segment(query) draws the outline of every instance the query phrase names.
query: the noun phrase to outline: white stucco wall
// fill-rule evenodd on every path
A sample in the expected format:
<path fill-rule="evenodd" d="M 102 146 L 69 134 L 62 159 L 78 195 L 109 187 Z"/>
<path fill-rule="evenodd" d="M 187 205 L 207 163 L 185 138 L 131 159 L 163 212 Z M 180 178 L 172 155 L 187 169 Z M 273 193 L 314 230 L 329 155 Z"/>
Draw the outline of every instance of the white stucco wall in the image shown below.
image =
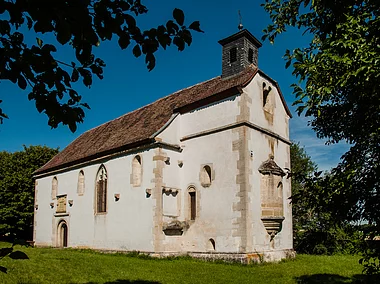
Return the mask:
<path fill-rule="evenodd" d="M 37 200 L 38 208 L 35 212 L 35 237 L 36 245 L 57 245 L 57 223 L 63 218 L 69 225 L 69 246 L 104 249 L 135 250 L 154 252 L 158 242 L 161 252 L 205 252 L 213 250 L 209 240 L 215 240 L 215 252 L 236 253 L 241 252 L 242 242 L 246 243 L 245 252 L 292 249 L 292 230 L 291 209 L 288 199 L 290 195 L 290 180 L 283 178 L 284 221 L 282 230 L 275 238 L 274 247 L 270 245 L 270 238 L 261 220 L 260 182 L 262 177 L 257 168 L 273 154 L 276 163 L 282 168 L 290 166 L 289 145 L 282 141 L 246 125 L 217 131 L 227 125 L 234 125 L 240 121 L 244 102 L 240 94 L 221 101 L 205 106 L 184 114 L 177 114 L 169 124 L 156 137 L 156 141 L 180 146 L 181 152 L 167 147 L 161 150 L 151 149 L 140 153 L 130 153 L 103 161 L 108 177 L 107 214 L 95 214 L 95 185 L 96 175 L 101 163 L 95 163 L 79 168 L 37 179 Z M 252 123 L 288 139 L 288 117 L 276 88 L 269 81 L 258 74 L 243 90 L 244 96 L 248 95 L 252 102 L 248 104 L 248 120 Z M 68 216 L 55 217 L 55 207 L 51 210 L 51 181 L 55 175 L 58 180 L 58 195 L 67 193 L 67 200 L 73 200 L 73 207 L 67 206 Z M 247 241 L 245 241 L 238 223 L 242 215 L 238 204 L 241 199 L 240 192 L 244 186 L 240 180 L 243 175 L 248 175 L 249 189 L 247 195 Z M 160 230 L 157 236 L 157 227 L 175 220 L 188 222 L 189 226 L 181 236 L 167 236 Z M 269 121 L 263 112 L 262 93 L 262 81 L 272 86 L 273 120 Z M 142 182 L 140 186 L 131 186 L 132 159 L 137 154 L 142 157 Z M 155 216 L 159 202 L 153 195 L 152 191 L 157 190 L 160 194 L 164 187 L 178 191 L 178 196 L 163 196 L 162 219 Z M 202 187 L 200 180 L 200 173 L 202 166 L 208 164 L 212 169 L 212 184 L 208 187 Z M 197 215 L 195 220 L 191 220 L 188 188 L 192 186 L 196 189 L 197 205 Z M 85 171 L 85 191 L 83 197 L 76 194 L 79 170 Z M 243 137 L 248 140 L 246 144 L 236 146 L 237 141 Z M 161 188 L 156 187 L 157 177 L 162 178 Z M 243 174 L 240 164 L 247 158 Z M 157 152 L 165 157 L 165 163 L 160 161 Z M 114 194 L 119 194 L 119 201 L 115 201 Z M 146 189 L 151 190 L 152 196 L 146 194 Z"/>
<path fill-rule="evenodd" d="M 249 94 L 253 102 L 251 106 L 250 117 L 250 121 L 254 123 L 259 126 L 269 130 L 283 137 L 284 138 L 289 139 L 289 117 L 286 112 L 285 108 L 281 100 L 278 90 L 275 85 L 271 83 L 271 81 L 265 78 L 258 73 L 254 78 L 243 90 L 245 92 Z M 270 123 L 265 117 L 263 110 L 263 83 L 264 81 L 267 87 L 271 87 L 271 91 L 269 93 L 268 100 L 272 100 L 274 106 L 274 110 L 273 123 Z"/>
<path fill-rule="evenodd" d="M 215 128 L 224 126 L 236 122 L 236 117 L 239 112 L 239 108 L 237 102 L 239 97 L 240 96 L 236 95 L 215 103 L 202 107 L 196 109 L 188 113 L 181 115 L 181 124 L 179 134 L 181 138 L 190 135 Z"/>
<path fill-rule="evenodd" d="M 95 214 L 95 182 L 97 173 L 101 163 L 97 163 L 66 172 L 38 179 L 37 192 L 37 200 L 38 208 L 35 212 L 36 230 L 35 241 L 37 245 L 57 246 L 57 242 L 55 233 L 59 220 L 65 220 L 68 224 L 68 245 L 74 247 L 90 247 L 95 248 L 137 250 L 152 251 L 152 200 L 146 197 L 146 189 L 152 186 L 151 180 L 153 172 L 153 151 L 146 151 L 138 154 L 142 157 L 143 177 L 141 186 L 135 187 L 131 185 L 132 160 L 135 154 L 120 157 L 103 162 L 106 169 L 108 178 L 107 199 L 107 214 Z M 55 216 L 56 206 L 56 200 L 51 200 L 51 181 L 55 175 L 58 180 L 58 195 L 67 194 L 67 200 L 73 200 L 72 208 L 67 204 L 67 216 Z M 85 193 L 81 196 L 77 194 L 77 185 L 79 170 L 84 170 L 85 178 Z M 114 194 L 120 194 L 120 199 L 116 202 Z M 54 208 L 50 208 L 50 202 L 54 202 Z"/>

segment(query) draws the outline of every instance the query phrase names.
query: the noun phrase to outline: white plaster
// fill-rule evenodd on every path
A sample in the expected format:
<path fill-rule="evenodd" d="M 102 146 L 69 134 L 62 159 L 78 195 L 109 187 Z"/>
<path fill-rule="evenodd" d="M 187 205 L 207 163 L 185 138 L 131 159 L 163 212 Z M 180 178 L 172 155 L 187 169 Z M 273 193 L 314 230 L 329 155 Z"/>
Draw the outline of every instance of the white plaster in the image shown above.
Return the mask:
<path fill-rule="evenodd" d="M 181 138 L 228 125 L 236 124 L 241 110 L 242 96 L 238 95 L 175 117 L 173 121 L 155 137 L 157 141 L 180 146 L 181 152 L 166 148 L 162 149 L 166 158 L 170 158 L 170 162 L 163 164 L 162 176 L 164 190 L 168 188 L 179 190 L 176 196 L 162 194 L 162 222 L 178 221 L 188 223 L 181 236 L 167 236 L 160 232 L 161 252 L 211 252 L 210 239 L 215 240 L 215 253 L 244 253 L 265 252 L 265 257 L 270 260 L 277 260 L 285 255 L 285 251 L 292 249 L 292 224 L 291 209 L 288 198 L 291 194 L 289 179 L 283 178 L 284 219 L 282 231 L 275 236 L 274 248 L 270 246 L 270 238 L 261 220 L 261 208 L 260 189 L 261 175 L 258 171 L 259 166 L 273 154 L 276 163 L 282 168 L 290 164 L 289 145 L 258 130 L 243 126 L 248 147 L 238 151 L 233 149 L 233 143 L 242 138 L 236 130 L 232 128 L 181 141 Z M 157 163 L 154 159 L 156 148 L 128 154 L 57 174 L 58 184 L 58 195 L 67 194 L 67 200 L 73 200 L 73 207 L 67 206 L 67 216 L 55 216 L 56 206 L 50 209 L 51 197 L 52 175 L 38 179 L 37 192 L 38 208 L 35 212 L 36 231 L 35 240 L 36 245 L 57 246 L 57 226 L 61 219 L 68 223 L 68 247 L 86 247 L 99 249 L 154 251 L 154 228 L 163 224 L 155 224 L 153 214 L 156 202 L 151 191 L 163 189 L 155 187 L 155 168 Z M 243 90 L 252 101 L 249 105 L 249 121 L 254 124 L 288 139 L 288 116 L 275 87 L 269 81 L 257 74 L 255 78 Z M 239 224 L 236 223 L 242 215 L 236 205 L 241 198 L 238 194 L 240 188 L 237 177 L 239 173 L 238 164 L 244 157 L 250 188 L 248 193 L 247 234 L 248 241 L 247 252 L 238 251 L 242 242 L 241 237 L 234 233 Z M 95 214 L 95 180 L 98 169 L 102 164 L 106 167 L 108 179 L 107 196 L 107 212 L 103 214 Z M 273 110 L 273 123 L 268 122 L 264 114 L 261 88 L 263 80 L 272 87 Z M 142 159 L 141 183 L 131 184 L 132 160 L 138 154 Z M 212 181 L 210 186 L 203 187 L 200 180 L 202 165 L 212 164 Z M 190 220 L 189 186 L 195 188 L 197 203 L 197 215 L 195 220 Z M 78 195 L 77 191 L 79 170 L 83 170 L 85 189 L 83 195 Z M 119 194 L 119 200 L 115 200 L 115 194 Z"/>

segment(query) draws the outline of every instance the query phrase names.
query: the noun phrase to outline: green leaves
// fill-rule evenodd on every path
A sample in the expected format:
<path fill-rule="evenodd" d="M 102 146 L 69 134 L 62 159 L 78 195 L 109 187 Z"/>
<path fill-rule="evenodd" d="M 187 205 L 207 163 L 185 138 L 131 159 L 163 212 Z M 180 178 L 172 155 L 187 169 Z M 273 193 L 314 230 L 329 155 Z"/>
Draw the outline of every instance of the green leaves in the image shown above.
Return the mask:
<path fill-rule="evenodd" d="M 141 56 L 141 52 L 140 47 L 139 45 L 135 45 L 135 47 L 133 49 L 133 53 L 135 57 L 137 57 Z"/>
<path fill-rule="evenodd" d="M 3 119 L 6 118 L 8 118 L 8 116 L 3 112 L 1 108 L 0 109 L 0 124 L 3 123 Z M 0 100 L 0 103 L 2 103 L 2 100 Z"/>
<path fill-rule="evenodd" d="M 36 38 L 38 46 L 41 48 L 43 44 L 43 42 L 40 38 Z"/>
<path fill-rule="evenodd" d="M 25 79 L 21 74 L 18 78 L 18 85 L 21 89 L 25 90 L 27 86 L 27 83 Z"/>
<path fill-rule="evenodd" d="M 198 21 L 194 21 L 194 22 L 190 24 L 189 28 L 198 32 L 200 32 L 204 33 L 205 32 L 201 30 L 200 27 L 200 22 Z"/>
<path fill-rule="evenodd" d="M 377 225 L 370 228 L 370 235 L 380 235 L 380 216 L 377 209 L 380 205 L 380 175 L 380 149 L 379 145 L 380 137 L 379 123 L 380 119 L 380 92 L 378 86 L 380 70 L 380 33 L 379 2 L 374 0 L 362 1 L 325 1 L 291 0 L 287 1 L 277 0 L 265 0 L 264 9 L 269 13 L 273 23 L 264 30 L 266 38 L 273 39 L 279 34 L 285 32 L 287 27 L 293 26 L 312 36 L 308 46 L 285 52 L 286 67 L 292 67 L 292 73 L 299 81 L 293 85 L 293 93 L 297 99 L 294 103 L 297 107 L 298 114 L 304 113 L 310 120 L 310 125 L 318 137 L 327 139 L 327 144 L 342 142 L 349 143 L 350 148 L 342 157 L 340 163 L 334 167 L 327 176 L 315 176 L 308 181 L 308 185 L 311 189 L 314 204 L 332 216 L 332 220 L 341 220 L 343 215 L 346 222 L 363 222 Z M 380 269 L 370 265 L 371 261 L 378 260 L 380 255 L 378 250 L 368 256 L 363 263 L 369 269 Z"/>
<path fill-rule="evenodd" d="M 21 151 L 10 153 L 4 151 L 0 152 L 0 199 L 4 203 L 0 208 L 0 235 L 8 234 L 10 238 L 30 239 L 30 228 L 33 224 L 34 202 L 34 182 L 32 178 L 33 172 L 50 160 L 54 155 L 58 153 L 58 149 L 52 149 L 45 146 L 32 146 L 26 147 Z M 13 250 L 13 248 L 0 248 L 0 258 L 8 255 L 15 259 L 25 259 L 24 255 Z M 18 241 L 14 244 L 23 244 Z"/>
<path fill-rule="evenodd" d="M 117 43 L 121 49 L 126 50 L 132 45 L 131 52 L 136 57 L 144 56 L 145 62 L 149 71 L 154 69 L 156 62 L 155 52 L 161 47 L 165 49 L 173 43 L 181 52 L 187 46 L 191 45 L 193 39 L 190 30 L 201 32 L 199 21 L 192 22 L 188 28 L 185 24 L 185 15 L 183 11 L 177 8 L 173 10 L 173 18 L 155 28 L 154 27 L 141 31 L 136 20 L 139 15 L 147 13 L 147 8 L 138 1 L 85 1 L 78 6 L 77 1 L 51 1 L 37 2 L 32 5 L 21 5 L 15 4 L 1 5 L 0 12 L 9 14 L 10 18 L 6 20 L 0 19 L 0 68 L 1 80 L 9 80 L 23 90 L 31 88 L 27 98 L 35 101 L 37 111 L 45 114 L 49 117 L 48 124 L 54 128 L 61 124 L 68 125 L 71 131 L 75 131 L 77 123 L 81 123 L 85 115 L 84 110 L 89 105 L 71 97 L 76 83 L 80 82 L 89 88 L 93 85 L 93 74 L 103 80 L 103 69 L 106 65 L 100 58 L 96 58 L 93 52 L 93 47 L 101 47 L 101 41 L 117 38 Z M 76 57 L 65 63 L 55 56 L 57 43 L 72 48 Z M 19 30 L 24 32 L 32 28 L 37 33 L 36 44 L 29 47 L 24 40 L 24 35 Z M 6 116 L 0 109 L 0 123 Z M 46 33 L 51 35 L 44 37 L 38 35 Z M 46 43 L 41 39 L 48 40 L 52 42 Z M 19 29 L 24 25 L 26 29 Z"/>
<path fill-rule="evenodd" d="M 130 42 L 130 39 L 129 34 L 125 33 L 122 33 L 119 38 L 118 43 L 121 49 L 125 49 L 129 46 Z"/>
<path fill-rule="evenodd" d="M 177 8 L 176 7 L 173 11 L 173 17 L 180 26 L 182 26 L 184 23 L 184 15 L 183 11 Z"/>

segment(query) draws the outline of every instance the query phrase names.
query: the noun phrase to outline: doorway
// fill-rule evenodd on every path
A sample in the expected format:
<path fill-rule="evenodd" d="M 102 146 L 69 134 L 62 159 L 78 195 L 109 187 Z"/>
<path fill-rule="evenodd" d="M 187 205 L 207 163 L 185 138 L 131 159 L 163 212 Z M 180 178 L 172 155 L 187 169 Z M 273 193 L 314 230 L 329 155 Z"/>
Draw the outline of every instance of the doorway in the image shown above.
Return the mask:
<path fill-rule="evenodd" d="M 66 222 L 65 221 L 61 221 L 58 226 L 58 242 L 59 240 L 58 246 L 61 247 L 67 247 L 68 245 L 68 227 Z"/>

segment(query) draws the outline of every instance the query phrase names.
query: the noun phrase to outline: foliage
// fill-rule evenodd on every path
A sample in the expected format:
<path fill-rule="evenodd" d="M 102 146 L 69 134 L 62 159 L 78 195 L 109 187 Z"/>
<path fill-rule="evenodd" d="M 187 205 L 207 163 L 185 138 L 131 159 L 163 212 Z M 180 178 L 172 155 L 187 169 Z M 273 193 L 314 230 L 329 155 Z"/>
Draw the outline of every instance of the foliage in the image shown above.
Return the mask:
<path fill-rule="evenodd" d="M 11 153 L 3 151 L 0 154 L 0 236 L 8 235 L 12 239 L 16 237 L 22 239 L 31 239 L 31 233 L 34 209 L 33 210 L 34 198 L 34 182 L 32 178 L 33 172 L 50 160 L 54 155 L 58 153 L 58 149 L 52 149 L 45 146 L 35 146 L 25 147 L 23 151 Z"/>
<path fill-rule="evenodd" d="M 298 113 L 305 112 L 318 137 L 328 139 L 328 143 L 348 142 L 351 147 L 342 157 L 341 161 L 331 172 L 329 176 L 320 178 L 314 185 L 315 197 L 309 196 L 317 203 L 316 207 L 330 210 L 334 221 L 343 219 L 359 222 L 365 221 L 372 225 L 371 237 L 380 234 L 380 175 L 380 130 L 379 126 L 380 116 L 380 91 L 378 84 L 380 77 L 380 2 L 376 0 L 339 0 L 329 1 L 313 0 L 265 0 L 264 8 L 270 15 L 273 22 L 265 31 L 265 37 L 272 41 L 289 27 L 296 27 L 311 35 L 312 39 L 307 47 L 294 49 L 293 53 L 287 50 L 285 54 L 286 66 L 292 66 L 294 75 L 299 79 L 299 83 L 292 86 L 297 99 L 294 104 L 298 106 Z"/>
<path fill-rule="evenodd" d="M 0 274 L 0 283 L 111 283 L 225 283 L 346 283 L 350 283 L 358 277 L 360 277 L 361 267 L 358 263 L 359 257 L 346 255 L 324 256 L 297 255 L 296 259 L 278 263 L 259 265 L 243 265 L 208 262 L 187 258 L 174 258 L 168 259 L 132 257 L 128 255 L 103 253 L 87 250 L 40 248 L 19 248 L 29 256 L 29 261 L 14 261 L 8 258 L 3 260 L 8 269 L 8 275 Z M 323 281 L 325 274 L 335 278 L 341 278 L 346 281 L 334 282 Z M 320 277 L 321 281 L 299 282 L 306 277 L 315 278 Z"/>
<path fill-rule="evenodd" d="M 298 253 L 318 254 L 349 253 L 356 252 L 360 244 L 360 233 L 356 227 L 348 223 L 344 218 L 338 222 L 332 218 L 331 212 L 323 207 L 317 207 L 314 200 L 315 188 L 319 189 L 318 184 L 325 177 L 330 176 L 326 172 L 322 177 L 322 173 L 317 171 L 317 166 L 306 152 L 304 148 L 301 148 L 299 144 L 292 143 L 290 148 L 292 171 L 290 174 L 292 181 L 292 199 L 294 247 Z"/>
<path fill-rule="evenodd" d="M 29 86 L 30 92 L 28 96 L 29 100 L 35 101 L 37 110 L 46 114 L 49 118 L 48 123 L 52 128 L 56 128 L 59 124 L 68 125 L 71 131 L 75 132 L 77 123 L 82 122 L 85 115 L 84 108 L 90 108 L 87 104 L 82 102 L 81 97 L 72 85 L 80 79 L 86 87 L 92 86 L 93 74 L 102 79 L 105 62 L 94 55 L 94 47 L 100 46 L 102 42 L 116 38 L 121 49 L 125 49 L 132 45 L 132 54 L 137 57 L 144 55 L 147 68 L 151 71 L 155 66 L 155 58 L 154 54 L 160 46 L 164 49 L 173 44 L 181 51 L 192 43 L 192 35 L 190 30 L 201 32 L 199 21 L 194 21 L 187 28 L 183 11 L 179 9 L 173 9 L 173 19 L 158 27 L 142 31 L 137 24 L 135 17 L 148 12 L 147 7 L 142 4 L 140 0 L 96 0 L 66 1 L 0 0 L 0 66 L 0 80 L 9 80 L 25 91 Z M 69 46 L 75 51 L 75 58 L 70 62 L 63 62 L 54 57 L 53 53 L 57 51 L 56 44 Z M 28 45 L 24 38 L 24 33 L 29 31 L 39 34 L 51 34 L 54 42 L 45 43 L 38 37 L 35 45 Z M 8 116 L 0 109 L 0 121 Z"/>

